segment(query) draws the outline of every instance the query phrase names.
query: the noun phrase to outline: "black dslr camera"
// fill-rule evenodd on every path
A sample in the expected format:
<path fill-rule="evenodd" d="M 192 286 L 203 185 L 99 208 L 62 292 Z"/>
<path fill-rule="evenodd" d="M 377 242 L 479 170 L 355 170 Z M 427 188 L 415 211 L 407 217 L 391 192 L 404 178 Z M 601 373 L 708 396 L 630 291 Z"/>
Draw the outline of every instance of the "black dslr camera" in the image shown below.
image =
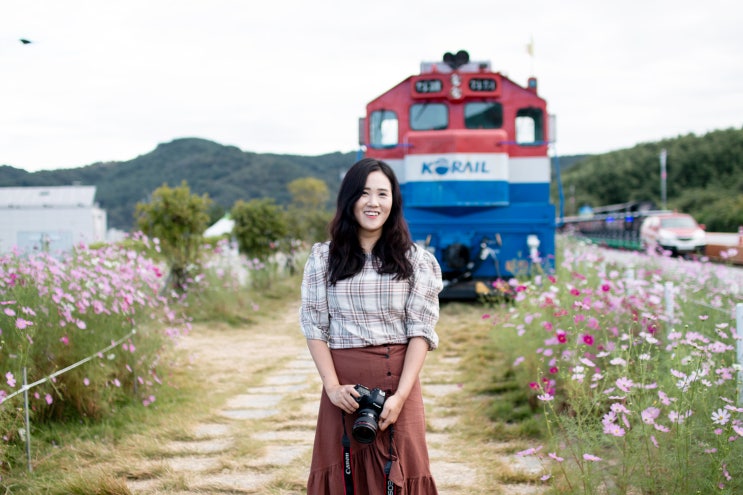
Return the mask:
<path fill-rule="evenodd" d="M 361 395 L 355 399 L 360 406 L 357 412 L 358 416 L 354 422 L 352 430 L 352 434 L 355 440 L 360 443 L 367 444 L 371 443 L 375 440 L 378 428 L 378 422 L 380 413 L 382 412 L 386 397 L 385 393 L 377 387 L 371 390 L 362 385 L 358 384 L 353 388 Z"/>

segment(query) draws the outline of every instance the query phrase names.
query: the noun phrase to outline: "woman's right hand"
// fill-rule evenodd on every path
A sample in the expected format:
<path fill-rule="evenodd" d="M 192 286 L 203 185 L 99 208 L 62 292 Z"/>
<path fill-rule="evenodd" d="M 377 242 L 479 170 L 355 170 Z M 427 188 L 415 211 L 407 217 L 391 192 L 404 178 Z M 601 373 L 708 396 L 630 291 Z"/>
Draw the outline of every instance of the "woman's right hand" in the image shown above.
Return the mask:
<path fill-rule="evenodd" d="M 355 390 L 354 385 L 338 385 L 330 388 L 326 388 L 326 393 L 331 402 L 337 407 L 349 414 L 355 413 L 359 406 L 356 398 L 360 397 L 360 394 Z"/>

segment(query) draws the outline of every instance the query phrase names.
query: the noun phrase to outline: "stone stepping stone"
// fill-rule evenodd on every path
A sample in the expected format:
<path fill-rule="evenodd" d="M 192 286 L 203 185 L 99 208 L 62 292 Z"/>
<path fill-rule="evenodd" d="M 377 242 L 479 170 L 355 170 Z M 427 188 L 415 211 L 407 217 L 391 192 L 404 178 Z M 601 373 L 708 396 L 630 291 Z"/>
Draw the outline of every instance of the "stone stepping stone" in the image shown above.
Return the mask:
<path fill-rule="evenodd" d="M 170 442 L 166 445 L 165 450 L 170 453 L 179 454 L 177 453 L 196 454 L 210 454 L 221 453 L 228 450 L 232 445 L 232 441 L 228 439 L 218 439 L 214 440 L 188 441 L 176 441 Z"/>
<path fill-rule="evenodd" d="M 202 472 L 217 469 L 222 465 L 217 458 L 200 456 L 188 456 L 184 457 L 175 457 L 165 460 L 174 471 L 183 472 Z"/>
<path fill-rule="evenodd" d="M 193 434 L 196 438 L 201 439 L 219 437 L 225 437 L 229 435 L 231 431 L 231 427 L 229 425 L 219 424 L 200 424 L 194 428 Z"/>

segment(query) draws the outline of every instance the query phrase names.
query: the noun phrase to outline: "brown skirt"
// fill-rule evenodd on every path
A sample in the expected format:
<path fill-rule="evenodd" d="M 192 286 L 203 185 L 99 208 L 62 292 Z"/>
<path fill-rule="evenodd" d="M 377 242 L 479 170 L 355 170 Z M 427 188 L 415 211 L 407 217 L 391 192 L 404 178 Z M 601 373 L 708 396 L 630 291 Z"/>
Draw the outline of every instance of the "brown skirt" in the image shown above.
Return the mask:
<path fill-rule="evenodd" d="M 332 404 L 323 390 L 321 397 L 311 467 L 307 487 L 307 495 L 345 495 L 342 437 L 344 432 L 343 423 L 351 443 L 351 464 L 355 495 L 387 495 L 386 486 L 385 464 L 392 458 L 392 467 L 390 479 L 396 486 L 395 495 L 438 495 L 437 489 L 430 471 L 428 452 L 425 437 L 425 417 L 420 385 L 417 380 L 394 426 L 391 442 L 390 428 L 378 432 L 375 440 L 369 444 L 360 444 L 353 439 L 352 430 L 356 415 L 343 415 L 341 410 Z M 407 349 L 407 345 L 389 345 L 331 351 L 336 371 L 341 384 L 361 384 L 370 389 L 379 388 L 389 395 L 396 392 Z"/>

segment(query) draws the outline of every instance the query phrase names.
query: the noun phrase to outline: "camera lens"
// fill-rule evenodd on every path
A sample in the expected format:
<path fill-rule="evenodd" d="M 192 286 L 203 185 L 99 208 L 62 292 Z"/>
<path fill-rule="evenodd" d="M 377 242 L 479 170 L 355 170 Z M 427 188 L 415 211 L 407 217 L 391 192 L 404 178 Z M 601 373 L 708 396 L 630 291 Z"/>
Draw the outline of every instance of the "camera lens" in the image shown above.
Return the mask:
<path fill-rule="evenodd" d="M 355 421 L 353 426 L 352 433 L 355 440 L 360 443 L 367 444 L 371 443 L 375 440 L 378 428 L 378 426 L 373 414 L 369 413 L 363 413 L 363 411 Z"/>

